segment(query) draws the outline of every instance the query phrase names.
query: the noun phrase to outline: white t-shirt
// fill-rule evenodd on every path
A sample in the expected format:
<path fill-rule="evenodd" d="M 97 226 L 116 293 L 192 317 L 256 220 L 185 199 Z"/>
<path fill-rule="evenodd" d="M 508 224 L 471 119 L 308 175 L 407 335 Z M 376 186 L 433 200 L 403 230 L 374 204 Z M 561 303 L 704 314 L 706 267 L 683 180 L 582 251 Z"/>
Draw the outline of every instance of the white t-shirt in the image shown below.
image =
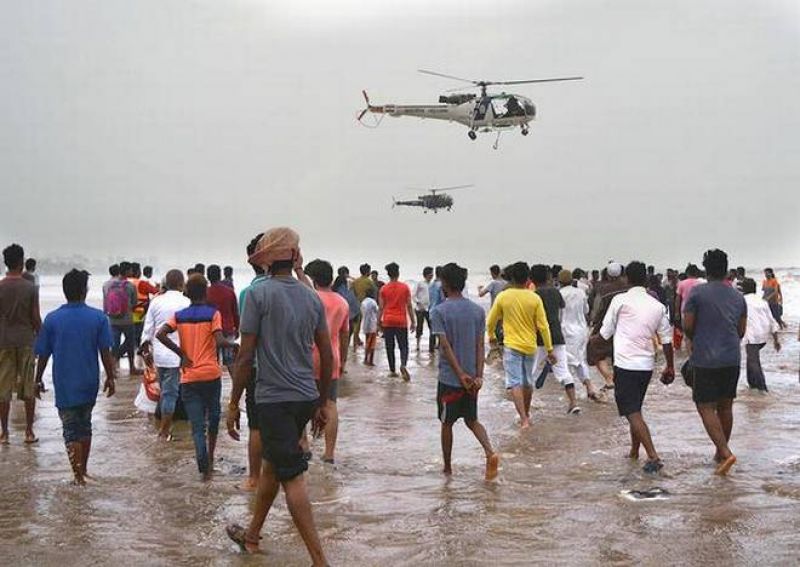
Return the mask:
<path fill-rule="evenodd" d="M 748 294 L 744 296 L 747 307 L 747 325 L 745 334 L 743 340 L 743 344 L 766 344 L 771 338 L 773 333 L 778 332 L 779 326 L 773 316 L 768 303 L 763 299 L 754 294 Z"/>
<path fill-rule="evenodd" d="M 374 299 L 367 297 L 361 302 L 361 312 L 362 318 L 361 325 L 361 329 L 364 334 L 377 333 L 378 329 L 378 314 L 379 308 L 377 303 Z"/>

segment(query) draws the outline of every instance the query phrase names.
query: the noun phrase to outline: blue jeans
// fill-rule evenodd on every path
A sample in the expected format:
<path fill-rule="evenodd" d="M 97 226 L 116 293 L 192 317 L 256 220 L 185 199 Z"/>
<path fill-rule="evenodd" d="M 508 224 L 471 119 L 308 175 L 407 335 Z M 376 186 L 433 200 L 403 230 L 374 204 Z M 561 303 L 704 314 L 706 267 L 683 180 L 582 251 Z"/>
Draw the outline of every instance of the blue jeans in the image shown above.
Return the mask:
<path fill-rule="evenodd" d="M 92 437 L 92 425 L 91 421 L 94 402 L 90 402 L 82 405 L 59 409 L 58 413 L 62 422 L 63 430 L 63 437 L 66 444 L 83 441 Z"/>
<path fill-rule="evenodd" d="M 130 361 L 134 360 L 136 344 L 135 343 L 135 330 L 133 324 L 129 325 L 113 325 L 112 323 L 111 327 L 113 339 L 112 354 L 119 360 L 123 354 L 127 354 Z M 123 333 L 125 336 L 125 341 L 121 343 L 121 337 Z"/>
<path fill-rule="evenodd" d="M 220 418 L 221 378 L 210 381 L 183 383 L 181 390 L 181 397 L 188 417 L 191 424 L 192 434 L 195 447 L 196 459 L 199 472 L 204 473 L 209 472 L 211 468 L 207 447 L 206 428 L 207 423 L 209 436 L 217 437 Z"/>
<path fill-rule="evenodd" d="M 159 403 L 162 416 L 165 415 L 170 415 L 174 413 L 180 391 L 180 368 L 172 368 L 158 367 L 157 372 L 161 390 L 161 394 Z"/>

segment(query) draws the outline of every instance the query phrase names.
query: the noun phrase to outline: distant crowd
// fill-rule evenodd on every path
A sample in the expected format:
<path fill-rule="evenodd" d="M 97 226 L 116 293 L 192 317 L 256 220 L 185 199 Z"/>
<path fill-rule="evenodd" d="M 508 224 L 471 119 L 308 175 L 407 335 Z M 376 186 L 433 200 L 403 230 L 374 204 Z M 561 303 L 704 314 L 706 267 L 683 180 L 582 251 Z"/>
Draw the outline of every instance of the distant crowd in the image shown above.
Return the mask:
<path fill-rule="evenodd" d="M 45 392 L 44 374 L 51 357 L 55 402 L 75 483 L 86 483 L 92 433 L 91 415 L 101 386 L 100 363 L 104 368 L 103 393 L 113 396 L 121 360 L 126 357 L 129 375 L 142 377 L 140 396 L 158 418 L 157 437 L 166 444 L 172 439 L 173 419 L 182 414 L 190 421 L 198 470 L 204 479 L 211 479 L 222 409 L 222 379 L 225 370 L 232 380 L 231 393 L 224 413 L 226 430 L 233 439 L 240 439 L 240 401 L 246 399 L 248 474 L 242 488 L 257 491 L 254 513 L 248 526 L 228 525 L 227 535 L 246 552 L 258 551 L 263 523 L 281 486 L 290 511 L 315 565 L 326 565 L 304 482 L 310 454 L 308 434 L 325 437 L 321 462 L 334 466 L 338 431 L 337 386 L 347 371 L 349 353 L 363 349 L 362 365 L 374 367 L 379 340 L 383 341 L 389 375 L 410 383 L 409 340 L 412 334 L 419 352 L 427 330 L 427 351 L 438 359 L 437 416 L 440 422 L 444 474 L 452 474 L 453 425 L 462 418 L 486 454 L 486 481 L 497 478 L 501 460 L 477 414 L 486 364 L 502 366 L 505 384 L 522 431 L 530 429 L 532 393 L 552 374 L 565 391 L 568 415 L 580 415 L 578 382 L 589 401 L 606 402 L 611 396 L 630 427 L 632 460 L 645 450 L 644 472 L 655 474 L 664 467 L 641 410 L 655 367 L 662 366 L 660 380 L 667 385 L 676 378 L 675 352 L 685 350 L 688 357 L 680 369 L 714 449 L 716 474 L 727 475 L 736 462 L 730 443 L 743 344 L 748 387 L 768 392 L 759 354 L 768 343 L 780 351 L 783 294 L 773 269 L 766 268 L 760 285 L 741 268 L 729 269 L 727 253 L 716 249 L 705 251 L 702 264 L 661 273 L 639 261 L 609 263 L 601 270 L 566 269 L 560 265 L 516 263 L 490 266 L 491 280 L 477 289 L 479 297 L 489 296 L 489 312 L 467 297 L 467 270 L 455 263 L 426 267 L 413 287 L 400 280 L 400 266 L 393 262 L 385 266 L 386 282 L 365 262 L 356 277 L 324 260 L 303 261 L 298 233 L 282 226 L 257 234 L 245 247 L 253 278 L 236 293 L 233 268 L 198 264 L 187 270 L 169 269 L 156 281 L 151 267 L 128 261 L 110 266 L 101 311 L 86 305 L 89 273 L 75 268 L 62 278 L 66 303 L 40 320 L 36 265 L 16 243 L 2 250 L 7 273 L 0 283 L 0 444 L 10 443 L 8 420 L 13 392 L 26 405 L 25 443 L 34 444 L 35 401 Z M 589 367 L 595 367 L 603 380 L 599 387 L 593 383 Z"/>

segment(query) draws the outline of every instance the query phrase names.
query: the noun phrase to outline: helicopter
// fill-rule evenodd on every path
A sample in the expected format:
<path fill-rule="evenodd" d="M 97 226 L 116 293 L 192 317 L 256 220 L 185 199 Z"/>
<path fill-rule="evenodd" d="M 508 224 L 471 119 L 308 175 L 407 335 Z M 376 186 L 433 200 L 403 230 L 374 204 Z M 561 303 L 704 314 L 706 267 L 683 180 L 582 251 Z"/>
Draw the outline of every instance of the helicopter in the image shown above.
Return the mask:
<path fill-rule="evenodd" d="M 454 201 L 452 196 L 446 193 L 459 189 L 473 187 L 473 185 L 461 185 L 449 187 L 427 189 L 428 194 L 419 195 L 416 200 L 399 201 L 393 200 L 392 209 L 397 206 L 412 207 L 421 207 L 426 215 L 428 210 L 432 210 L 436 215 L 439 209 L 445 209 L 451 211 Z M 427 191 L 424 189 L 411 188 L 408 190 L 423 191 Z"/>
<path fill-rule="evenodd" d="M 395 116 L 409 116 L 456 122 L 468 127 L 468 137 L 472 140 L 477 139 L 477 132 L 497 132 L 496 150 L 501 132 L 519 127 L 523 136 L 529 134 L 529 124 L 536 118 L 536 108 L 530 99 L 522 95 L 507 93 L 487 93 L 487 87 L 498 85 L 512 85 L 583 80 L 582 76 L 541 79 L 505 81 L 472 80 L 427 70 L 419 69 L 419 73 L 436 76 L 471 84 L 473 88 L 480 88 L 480 94 L 459 92 L 464 88 L 453 89 L 440 96 L 438 105 L 398 105 L 394 104 L 376 105 L 372 104 L 366 91 L 362 91 L 367 105 L 357 116 L 358 122 L 368 127 L 378 127 L 384 115 Z M 379 115 L 373 125 L 366 124 L 363 119 L 369 112 Z"/>

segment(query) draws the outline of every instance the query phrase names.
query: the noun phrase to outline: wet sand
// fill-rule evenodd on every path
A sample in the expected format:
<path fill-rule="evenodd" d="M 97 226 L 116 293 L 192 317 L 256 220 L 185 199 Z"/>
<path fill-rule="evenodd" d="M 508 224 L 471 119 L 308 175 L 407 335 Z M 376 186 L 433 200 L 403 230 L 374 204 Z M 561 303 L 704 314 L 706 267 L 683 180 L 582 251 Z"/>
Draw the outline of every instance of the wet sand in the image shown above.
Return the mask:
<path fill-rule="evenodd" d="M 596 565 L 711 565 L 796 564 L 800 555 L 800 417 L 796 407 L 798 387 L 796 320 L 782 337 L 785 349 L 777 357 L 769 346 L 764 356 L 770 395 L 749 392 L 741 375 L 732 446 L 740 461 L 727 479 L 714 476 L 713 451 L 692 405 L 690 392 L 679 377 L 670 388 L 653 381 L 644 410 L 666 467 L 661 476 L 649 477 L 625 457 L 629 441 L 626 423 L 617 416 L 613 403 L 595 404 L 580 389 L 581 416 L 567 416 L 563 391 L 552 377 L 534 397 L 533 427 L 520 434 L 511 402 L 506 400 L 500 366 L 488 367 L 479 413 L 502 460 L 499 481 L 483 482 L 484 453 L 464 425 L 456 425 L 453 478 L 443 477 L 435 402 L 436 366 L 427 353 L 411 354 L 412 383 L 388 377 L 382 349 L 372 370 L 352 360 L 340 388 L 340 430 L 336 469 L 320 463 L 321 441 L 316 441 L 308 479 L 318 527 L 329 559 L 335 565 Z M 252 496 L 239 490 L 246 465 L 246 441 L 235 442 L 221 432 L 214 480 L 204 484 L 197 475 L 188 423 L 177 424 L 175 443 L 158 444 L 153 423 L 132 407 L 139 381 L 122 374 L 115 398 L 99 398 L 94 414 L 94 445 L 89 470 L 96 480 L 85 488 L 73 488 L 51 390 L 38 406 L 36 428 L 40 441 L 36 446 L 23 446 L 24 419 L 21 404 L 13 404 L 11 446 L 0 448 L 0 474 L 3 490 L 0 519 L 0 565 L 309 565 L 309 560 L 280 494 L 264 529 L 261 556 L 243 557 L 224 534 L 225 522 L 247 520 Z M 633 502 L 621 498 L 620 491 L 657 487 L 670 491 L 667 501 Z M 223 405 L 231 383 L 224 378 Z"/>

